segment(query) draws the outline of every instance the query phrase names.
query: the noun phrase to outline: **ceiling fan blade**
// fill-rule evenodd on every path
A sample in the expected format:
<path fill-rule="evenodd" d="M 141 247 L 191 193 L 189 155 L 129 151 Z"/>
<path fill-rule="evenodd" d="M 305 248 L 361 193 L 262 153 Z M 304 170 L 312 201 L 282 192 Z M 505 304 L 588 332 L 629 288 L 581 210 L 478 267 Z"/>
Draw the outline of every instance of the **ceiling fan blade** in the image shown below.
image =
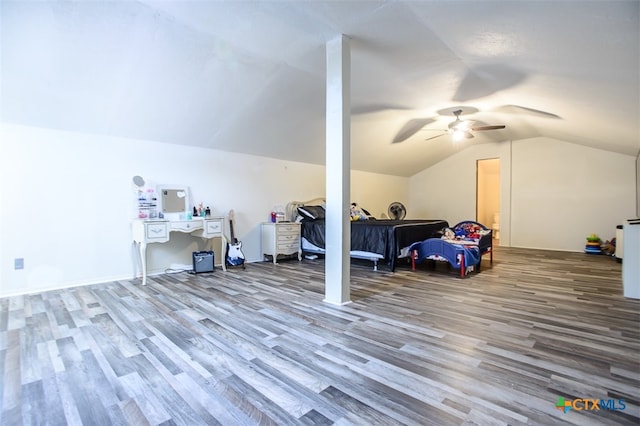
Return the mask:
<path fill-rule="evenodd" d="M 397 143 L 402 142 L 408 139 L 425 126 L 435 121 L 434 119 L 428 118 L 418 118 L 409 120 L 400 130 L 391 143 Z"/>
<path fill-rule="evenodd" d="M 531 108 L 518 105 L 504 105 L 497 108 L 494 111 L 515 114 L 524 114 L 546 118 L 557 119 L 561 119 L 561 117 L 557 115 L 552 113 Z"/>
<path fill-rule="evenodd" d="M 503 125 L 488 125 L 486 126 L 482 126 L 472 127 L 471 130 L 476 131 L 495 130 L 503 129 L 507 126 Z"/>
<path fill-rule="evenodd" d="M 437 115 L 451 117 L 451 115 L 458 116 L 462 115 L 463 116 L 467 116 L 479 112 L 478 108 L 466 105 L 462 105 L 460 106 L 456 106 L 444 108 L 437 111 Z"/>
<path fill-rule="evenodd" d="M 368 114 L 384 112 L 393 111 L 407 111 L 413 109 L 410 107 L 402 105 L 390 104 L 374 104 L 372 105 L 364 105 L 360 106 L 352 107 L 351 112 L 352 115 Z"/>
<path fill-rule="evenodd" d="M 427 139 L 424 140 L 427 141 L 438 138 L 439 137 L 446 135 L 448 133 L 441 133 L 441 134 L 427 138 Z"/>

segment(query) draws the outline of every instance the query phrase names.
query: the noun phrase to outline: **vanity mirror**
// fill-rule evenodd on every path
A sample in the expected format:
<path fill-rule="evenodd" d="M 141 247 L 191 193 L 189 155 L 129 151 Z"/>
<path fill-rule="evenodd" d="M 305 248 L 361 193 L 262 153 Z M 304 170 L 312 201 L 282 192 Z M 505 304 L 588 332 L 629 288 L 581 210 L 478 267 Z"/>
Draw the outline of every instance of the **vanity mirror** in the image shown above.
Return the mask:
<path fill-rule="evenodd" d="M 160 205 L 159 208 L 165 219 L 174 220 L 185 220 L 190 212 L 189 189 L 187 186 L 173 185 L 159 185 L 157 189 L 159 194 Z"/>

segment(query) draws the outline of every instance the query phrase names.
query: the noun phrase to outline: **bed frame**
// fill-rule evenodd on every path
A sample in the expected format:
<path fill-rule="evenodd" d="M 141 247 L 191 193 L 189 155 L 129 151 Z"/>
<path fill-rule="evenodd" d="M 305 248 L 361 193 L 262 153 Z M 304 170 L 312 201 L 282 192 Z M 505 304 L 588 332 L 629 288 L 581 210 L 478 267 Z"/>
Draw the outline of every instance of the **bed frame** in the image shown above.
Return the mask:
<path fill-rule="evenodd" d="M 477 270 L 479 271 L 483 255 L 489 254 L 491 265 L 493 261 L 493 243 L 492 230 L 477 222 L 473 221 L 464 221 L 455 225 L 452 229 L 455 231 L 466 225 L 476 225 L 488 233 L 481 236 L 479 240 L 475 243 L 437 238 L 433 238 L 420 242 L 415 243 L 410 246 L 411 255 L 412 270 L 415 270 L 415 265 L 425 260 L 434 260 L 447 261 L 452 267 L 460 269 L 460 277 L 466 277 L 469 267 L 477 265 Z M 474 265 L 469 265 L 468 252 L 473 247 L 478 249 L 478 262 Z"/>
<path fill-rule="evenodd" d="M 306 206 L 311 205 L 323 205 L 326 203 L 326 199 L 323 197 L 318 197 L 310 200 L 304 201 L 292 201 L 287 204 L 285 214 L 285 218 L 287 221 L 294 222 L 298 216 L 298 210 L 297 212 L 298 207 Z"/>
<path fill-rule="evenodd" d="M 449 226 L 445 220 L 403 220 L 375 219 L 377 220 L 351 222 L 351 243 L 350 258 L 372 261 L 374 270 L 378 270 L 378 264 L 380 260 L 388 261 L 389 268 L 393 273 L 398 260 L 403 258 L 410 259 L 412 253 L 407 249 L 413 242 L 418 241 L 438 235 L 439 231 Z M 305 220 L 302 224 L 301 246 L 303 252 L 324 255 L 326 250 L 319 243 L 324 237 L 324 220 L 310 221 Z M 293 201 L 287 204 L 286 213 L 286 220 L 296 221 L 298 214 L 298 207 L 324 204 L 325 198 L 318 197 L 307 201 Z"/>
<path fill-rule="evenodd" d="M 298 216 L 298 207 L 316 205 L 324 205 L 327 200 L 323 197 L 317 197 L 310 200 L 304 201 L 293 201 L 287 204 L 285 214 L 287 221 L 295 221 Z M 363 251 L 356 251 L 352 250 L 350 253 L 350 258 L 371 261 L 373 264 L 373 270 L 378 271 L 378 261 L 385 258 L 382 255 Z M 305 253 L 320 255 L 325 255 L 326 252 L 324 248 L 317 247 L 308 242 L 301 236 L 301 248 L 304 254 Z"/>

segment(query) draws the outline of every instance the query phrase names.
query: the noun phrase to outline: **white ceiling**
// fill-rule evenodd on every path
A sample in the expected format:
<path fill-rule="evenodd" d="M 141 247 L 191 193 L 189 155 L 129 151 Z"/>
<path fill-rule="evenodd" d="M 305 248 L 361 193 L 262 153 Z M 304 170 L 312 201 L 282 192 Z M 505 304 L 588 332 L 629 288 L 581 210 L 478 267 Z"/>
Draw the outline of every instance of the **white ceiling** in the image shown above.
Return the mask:
<path fill-rule="evenodd" d="M 632 1 L 256 1 L 9 1 L 1 0 L 1 118 L 4 122 L 213 148 L 317 164 L 325 164 L 325 44 L 341 33 L 351 38 L 352 169 L 409 176 L 472 144 L 543 136 L 635 156 L 640 150 L 640 1 Z M 461 105 L 465 116 L 486 124 L 505 124 L 507 129 L 481 132 L 463 144 L 454 144 L 448 135 L 427 141 L 454 118 L 451 112 Z M 413 134 L 400 144 L 391 142 Z"/>

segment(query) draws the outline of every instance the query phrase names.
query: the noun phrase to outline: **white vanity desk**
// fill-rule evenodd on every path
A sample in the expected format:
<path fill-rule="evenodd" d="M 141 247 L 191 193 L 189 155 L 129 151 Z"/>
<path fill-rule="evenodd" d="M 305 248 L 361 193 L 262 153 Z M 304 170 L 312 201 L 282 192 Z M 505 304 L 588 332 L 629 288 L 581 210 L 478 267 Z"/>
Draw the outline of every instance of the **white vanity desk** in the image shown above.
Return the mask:
<path fill-rule="evenodd" d="M 132 222 L 133 243 L 138 250 L 142 274 L 142 285 L 146 285 L 147 270 L 146 251 L 147 244 L 154 243 L 164 243 L 170 240 L 171 232 L 175 232 L 188 233 L 194 236 L 209 240 L 216 238 L 221 238 L 221 256 L 224 256 L 227 242 L 223 230 L 224 217 L 207 217 L 205 218 L 196 218 L 189 220 L 178 220 L 174 221 L 159 219 L 137 219 Z M 134 280 L 138 275 L 138 261 L 134 261 Z M 223 258 L 221 263 L 222 269 L 226 271 L 226 266 Z M 211 241 L 211 247 L 213 250 L 213 241 Z"/>

